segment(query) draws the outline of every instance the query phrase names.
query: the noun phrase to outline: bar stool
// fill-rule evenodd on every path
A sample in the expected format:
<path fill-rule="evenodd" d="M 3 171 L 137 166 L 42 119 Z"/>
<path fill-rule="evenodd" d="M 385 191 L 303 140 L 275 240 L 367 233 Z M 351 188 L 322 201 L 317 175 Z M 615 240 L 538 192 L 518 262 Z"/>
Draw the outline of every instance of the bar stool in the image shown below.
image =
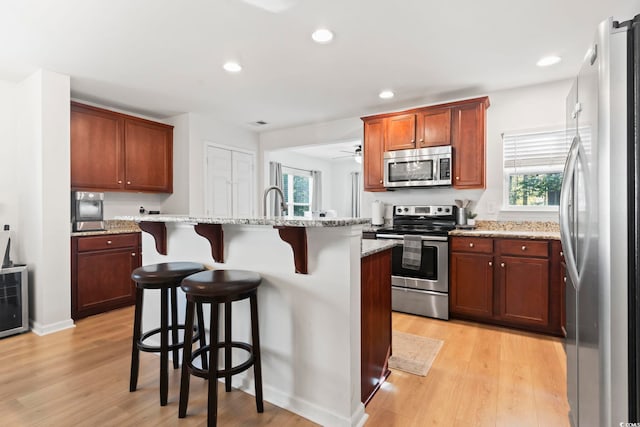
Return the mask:
<path fill-rule="evenodd" d="M 173 351 L 173 365 L 176 370 L 179 365 L 179 350 L 184 344 L 178 340 L 178 330 L 186 327 L 178 324 L 177 307 L 177 288 L 185 277 L 206 269 L 202 264 L 189 262 L 170 262 L 143 266 L 135 269 L 131 276 L 136 283 L 136 295 L 132 347 L 130 382 L 130 392 L 136 391 L 137 387 L 140 351 L 160 353 L 160 403 L 162 407 L 167 404 L 168 388 L 168 357 L 169 351 Z M 160 327 L 141 333 L 143 298 L 144 289 L 155 289 L 160 290 L 161 297 L 160 314 Z M 189 343 L 200 339 L 200 345 L 205 346 L 205 339 L 202 307 L 198 306 L 198 326 L 194 335 L 192 322 L 188 334 Z M 143 342 L 155 334 L 160 334 L 160 346 L 153 346 Z M 169 292 L 171 296 L 171 325 L 168 321 L 168 307 Z M 169 331 L 171 331 L 171 344 L 169 344 Z M 203 356 L 203 363 L 207 360 Z"/>
<path fill-rule="evenodd" d="M 188 404 L 190 375 L 208 379 L 208 426 L 216 426 L 217 418 L 217 378 L 225 377 L 225 391 L 231 391 L 231 377 L 254 366 L 255 394 L 257 413 L 263 413 L 262 383 L 257 302 L 257 289 L 261 282 L 261 276 L 253 272 L 240 270 L 211 270 L 194 274 L 184 279 L 181 286 L 187 297 L 186 318 L 186 336 L 184 341 L 179 410 L 179 418 L 185 418 Z M 231 340 L 231 302 L 250 299 L 252 344 Z M 202 346 L 193 353 L 190 345 L 195 304 L 207 303 L 211 305 L 210 339 L 209 345 Z M 249 352 L 248 360 L 232 368 L 231 354 L 232 348 L 238 348 Z M 219 307 L 220 303 L 225 303 L 224 342 L 218 342 L 218 321 Z M 205 352 L 209 353 L 209 368 L 194 366 L 193 361 Z M 224 347 L 224 369 L 218 369 L 218 350 Z"/>

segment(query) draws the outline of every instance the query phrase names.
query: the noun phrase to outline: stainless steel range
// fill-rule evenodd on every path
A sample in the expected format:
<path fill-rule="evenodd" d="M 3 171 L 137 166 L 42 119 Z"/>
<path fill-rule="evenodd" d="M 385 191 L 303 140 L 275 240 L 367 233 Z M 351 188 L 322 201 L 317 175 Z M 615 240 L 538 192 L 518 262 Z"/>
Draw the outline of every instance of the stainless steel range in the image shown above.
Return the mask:
<path fill-rule="evenodd" d="M 375 236 L 379 239 L 395 239 L 404 243 L 393 248 L 392 263 L 392 310 L 442 319 L 449 319 L 448 232 L 456 227 L 456 207 L 448 205 L 441 206 L 393 206 L 393 227 L 380 229 Z"/>

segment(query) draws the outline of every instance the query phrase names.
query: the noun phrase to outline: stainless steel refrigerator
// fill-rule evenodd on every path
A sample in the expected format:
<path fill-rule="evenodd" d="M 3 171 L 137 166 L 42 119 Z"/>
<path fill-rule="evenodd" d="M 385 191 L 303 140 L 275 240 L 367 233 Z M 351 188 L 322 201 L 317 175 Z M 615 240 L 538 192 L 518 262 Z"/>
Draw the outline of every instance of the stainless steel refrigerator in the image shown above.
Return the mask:
<path fill-rule="evenodd" d="M 566 324 L 567 388 L 571 423 L 575 426 L 586 427 L 617 426 L 622 423 L 639 421 L 639 311 L 640 260 L 638 256 L 640 241 L 640 143 L 638 133 L 640 129 L 639 83 L 640 14 L 630 21 L 620 22 L 610 19 L 600 24 L 577 77 L 567 98 L 567 128 L 571 143 L 564 174 L 560 205 L 560 228 L 567 273 L 566 296 Z"/>

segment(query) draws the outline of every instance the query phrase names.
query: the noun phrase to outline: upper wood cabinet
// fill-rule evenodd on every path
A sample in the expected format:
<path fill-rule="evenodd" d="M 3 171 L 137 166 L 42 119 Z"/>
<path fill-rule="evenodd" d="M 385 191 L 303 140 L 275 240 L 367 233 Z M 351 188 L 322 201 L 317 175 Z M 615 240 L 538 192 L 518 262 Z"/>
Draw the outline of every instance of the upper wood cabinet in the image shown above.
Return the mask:
<path fill-rule="evenodd" d="M 127 191 L 171 193 L 173 180 L 173 126 L 155 122 L 78 103 L 71 102 L 71 188 L 75 190 L 106 191 Z"/>
<path fill-rule="evenodd" d="M 435 108 L 428 108 L 417 113 L 417 148 L 447 145 L 451 144 L 451 108 L 445 108 L 441 109 Z"/>
<path fill-rule="evenodd" d="M 393 113 L 389 113 L 361 118 L 365 122 L 364 144 L 370 153 L 367 157 L 365 147 L 365 161 L 372 162 L 368 171 L 366 162 L 364 172 L 365 191 L 383 191 L 382 179 L 384 151 L 390 151 L 448 145 L 452 145 L 453 157 L 453 169 L 452 184 L 454 188 L 465 189 L 485 188 L 486 126 L 486 110 L 489 106 L 489 97 L 482 97 Z M 373 160 L 372 155 L 379 156 L 379 160 Z M 367 126 L 378 126 L 375 130 Z M 370 177 L 368 173 L 379 174 Z M 383 129 L 382 135 L 377 131 Z"/>
<path fill-rule="evenodd" d="M 385 141 L 385 151 L 390 151 L 415 148 L 416 130 L 416 114 L 402 114 L 389 117 L 387 120 L 387 129 Z"/>
<path fill-rule="evenodd" d="M 373 119 L 364 121 L 363 167 L 364 175 L 364 191 L 386 191 L 383 182 L 383 160 L 384 144 L 385 126 L 386 122 L 385 119 Z"/>
<path fill-rule="evenodd" d="M 485 102 L 479 102 L 452 107 L 452 120 L 453 176 L 453 187 L 461 189 L 472 189 L 485 188 L 485 165 L 486 151 L 485 112 L 488 105 L 488 98 Z"/>

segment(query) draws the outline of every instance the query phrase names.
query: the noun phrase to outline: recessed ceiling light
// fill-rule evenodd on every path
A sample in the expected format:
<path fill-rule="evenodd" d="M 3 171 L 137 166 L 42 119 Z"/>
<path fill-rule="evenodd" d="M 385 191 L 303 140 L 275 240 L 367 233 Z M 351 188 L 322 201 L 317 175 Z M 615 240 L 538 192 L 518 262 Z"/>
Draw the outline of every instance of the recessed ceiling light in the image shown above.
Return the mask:
<path fill-rule="evenodd" d="M 334 37 L 333 33 L 329 30 L 327 29 L 321 28 L 319 29 L 318 29 L 312 33 L 312 39 L 316 42 L 322 44 L 326 44 L 332 41 L 333 37 Z"/>
<path fill-rule="evenodd" d="M 540 67 L 544 67 L 554 65 L 560 62 L 561 58 L 559 56 L 555 56 L 551 55 L 553 56 L 547 56 L 540 59 L 536 64 L 536 65 Z"/>
<path fill-rule="evenodd" d="M 394 97 L 395 95 L 393 91 L 389 90 L 384 90 L 379 93 L 379 97 L 382 99 L 390 99 Z"/>
<path fill-rule="evenodd" d="M 231 73 L 237 73 L 241 71 L 242 67 L 238 63 L 230 61 L 231 62 L 226 62 L 223 66 L 223 68 L 227 71 Z"/>

